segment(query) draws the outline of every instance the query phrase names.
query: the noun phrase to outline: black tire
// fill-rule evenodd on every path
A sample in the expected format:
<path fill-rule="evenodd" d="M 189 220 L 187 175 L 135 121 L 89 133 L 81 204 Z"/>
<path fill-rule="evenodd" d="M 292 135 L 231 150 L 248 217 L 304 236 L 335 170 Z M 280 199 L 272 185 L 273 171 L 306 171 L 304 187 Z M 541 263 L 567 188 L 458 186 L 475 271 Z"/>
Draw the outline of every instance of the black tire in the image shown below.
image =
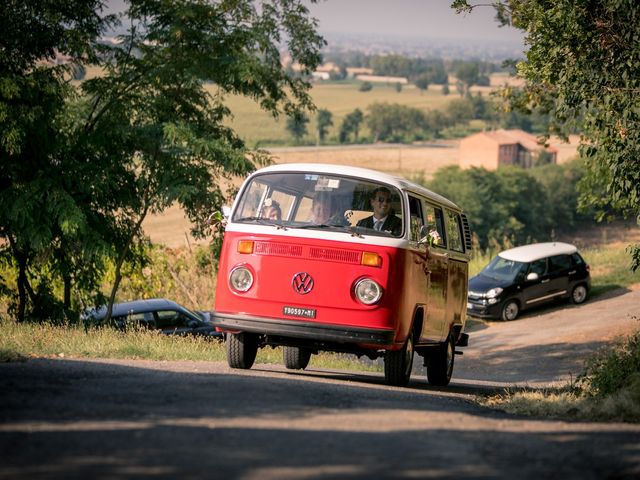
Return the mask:
<path fill-rule="evenodd" d="M 304 370 L 308 366 L 312 354 L 311 350 L 301 347 L 283 346 L 283 355 L 284 365 L 287 369 L 298 370 Z"/>
<path fill-rule="evenodd" d="M 414 354 L 413 333 L 410 334 L 402 348 L 396 351 L 387 351 L 384 358 L 384 362 L 385 380 L 387 384 L 394 386 L 405 386 L 409 383 L 413 362 Z"/>
<path fill-rule="evenodd" d="M 429 384 L 439 386 L 444 386 L 448 385 L 451 379 L 454 365 L 455 355 L 454 339 L 452 334 L 450 334 L 446 342 L 445 342 L 439 346 L 430 354 L 427 369 L 427 377 Z"/>
<path fill-rule="evenodd" d="M 512 299 L 505 302 L 501 311 L 501 319 L 505 321 L 510 321 L 514 320 L 518 317 L 520 310 L 519 303 L 515 300 Z"/>
<path fill-rule="evenodd" d="M 250 369 L 255 361 L 258 348 L 256 336 L 246 333 L 240 333 L 238 334 L 226 334 L 226 352 L 228 364 L 231 368 L 242 369 Z"/>
<path fill-rule="evenodd" d="M 575 304 L 581 304 L 585 302 L 587 298 L 588 292 L 586 285 L 582 284 L 578 284 L 572 289 L 571 296 L 571 302 Z"/>

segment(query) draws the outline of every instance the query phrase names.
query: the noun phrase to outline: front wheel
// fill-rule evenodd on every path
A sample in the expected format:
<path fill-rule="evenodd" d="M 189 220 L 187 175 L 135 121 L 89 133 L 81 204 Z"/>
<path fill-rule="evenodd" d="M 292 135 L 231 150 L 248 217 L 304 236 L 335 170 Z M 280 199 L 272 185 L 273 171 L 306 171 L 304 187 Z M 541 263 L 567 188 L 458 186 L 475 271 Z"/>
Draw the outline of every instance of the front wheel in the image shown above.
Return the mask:
<path fill-rule="evenodd" d="M 455 354 L 454 339 L 453 334 L 450 334 L 446 342 L 439 346 L 430 354 L 427 369 L 427 377 L 429 384 L 439 386 L 444 386 L 448 385 L 451 379 L 453 370 Z"/>
<path fill-rule="evenodd" d="M 519 313 L 519 304 L 514 300 L 508 300 L 504 305 L 501 312 L 501 319 L 507 321 L 515 320 Z"/>
<path fill-rule="evenodd" d="M 310 350 L 305 348 L 288 346 L 283 346 L 283 354 L 284 364 L 287 369 L 300 370 L 304 370 L 308 365 L 312 354 Z"/>
<path fill-rule="evenodd" d="M 409 383 L 413 362 L 414 354 L 413 333 L 410 334 L 402 348 L 396 351 L 387 351 L 384 358 L 384 362 L 385 380 L 387 384 L 394 386 L 405 386 Z"/>
<path fill-rule="evenodd" d="M 226 352 L 228 364 L 231 368 L 242 369 L 250 369 L 254 362 L 257 354 L 258 344 L 256 336 L 248 333 L 240 333 L 236 334 L 226 334 Z"/>
<path fill-rule="evenodd" d="M 575 286 L 572 291 L 571 295 L 571 299 L 572 303 L 577 304 L 581 304 L 586 300 L 588 292 L 586 286 L 582 284 Z"/>

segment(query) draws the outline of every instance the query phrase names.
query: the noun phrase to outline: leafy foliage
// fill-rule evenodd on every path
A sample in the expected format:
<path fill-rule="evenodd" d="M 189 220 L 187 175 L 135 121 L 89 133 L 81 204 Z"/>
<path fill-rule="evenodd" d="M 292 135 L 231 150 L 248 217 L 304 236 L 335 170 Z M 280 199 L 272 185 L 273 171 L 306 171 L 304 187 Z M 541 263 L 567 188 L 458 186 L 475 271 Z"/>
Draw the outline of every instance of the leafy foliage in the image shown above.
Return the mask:
<path fill-rule="evenodd" d="M 160 212 L 173 203 L 179 202 L 193 224 L 196 238 L 214 234 L 207 220 L 210 212 L 225 203 L 225 181 L 236 175 L 243 175 L 268 160 L 264 152 L 250 151 L 225 122 L 230 113 L 223 102 L 227 93 L 249 97 L 273 115 L 297 115 L 313 107 L 304 77 L 289 75 L 280 62 L 280 47 L 286 45 L 293 60 L 308 74 L 320 61 L 319 49 L 324 43 L 301 1 L 277 0 L 261 2 L 259 8 L 250 0 L 224 0 L 220 2 L 129 0 L 126 17 L 129 27 L 117 46 L 97 44 L 100 33 L 116 19 L 100 16 L 101 1 L 4 2 L 2 8 L 3 18 L 21 19 L 20 24 L 36 25 L 33 29 L 7 28 L 0 35 L 0 234 L 9 253 L 3 257 L 17 269 L 16 316 L 24 320 L 28 302 L 33 310 L 44 296 L 55 297 L 51 285 L 55 278 L 63 278 L 63 308 L 70 309 L 72 287 L 80 301 L 96 289 L 108 258 L 115 259 L 115 276 L 111 296 L 112 301 L 120 281 L 122 265 L 144 263 L 146 240 L 140 227 L 148 213 Z M 85 81 L 77 89 L 65 79 L 87 63 L 102 67 L 105 75 Z M 77 63 L 62 68 L 39 63 L 42 59 L 51 58 L 56 50 L 75 58 Z M 209 93 L 204 83 L 215 83 L 214 95 Z"/>
<path fill-rule="evenodd" d="M 588 173 L 582 185 L 581 205 L 598 207 L 598 218 L 603 219 L 617 212 L 640 219 L 640 95 L 640 3 L 634 0 L 592 0 L 581 2 L 562 0 L 550 3 L 544 0 L 525 1 L 509 0 L 494 3 L 498 19 L 526 32 L 525 43 L 528 47 L 525 60 L 517 63 L 517 73 L 528 82 L 523 89 L 507 91 L 505 96 L 513 107 L 523 110 L 537 108 L 550 113 L 554 120 L 550 125 L 549 131 L 563 133 L 576 128 L 582 133 L 581 152 L 587 160 Z M 465 0 L 455 0 L 452 5 L 458 10 L 470 11 L 477 6 Z M 640 268 L 640 244 L 630 248 L 634 269 Z"/>
<path fill-rule="evenodd" d="M 316 119 L 316 123 L 318 135 L 318 139 L 321 144 L 324 141 L 327 134 L 328 128 L 333 125 L 332 114 L 329 110 L 325 109 L 319 109 L 317 113 Z"/>
<path fill-rule="evenodd" d="M 501 168 L 494 172 L 479 168 L 462 170 L 458 167 L 447 167 L 439 170 L 427 185 L 430 189 L 451 199 L 463 208 L 468 214 L 472 231 L 477 238 L 480 248 L 515 245 L 551 239 L 559 231 L 570 231 L 582 218 L 577 212 L 577 195 L 575 184 L 568 181 L 579 179 L 583 171 L 577 163 L 559 166 L 550 165 L 540 169 L 524 170 L 514 167 Z"/>

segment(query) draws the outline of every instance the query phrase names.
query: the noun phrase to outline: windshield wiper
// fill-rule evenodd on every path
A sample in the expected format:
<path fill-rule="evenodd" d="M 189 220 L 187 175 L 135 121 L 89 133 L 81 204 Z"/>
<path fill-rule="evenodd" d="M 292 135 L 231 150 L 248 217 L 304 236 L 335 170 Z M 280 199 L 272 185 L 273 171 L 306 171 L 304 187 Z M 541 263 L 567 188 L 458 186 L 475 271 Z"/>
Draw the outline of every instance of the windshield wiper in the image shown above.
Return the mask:
<path fill-rule="evenodd" d="M 277 223 L 269 219 L 261 217 L 252 216 L 250 217 L 243 217 L 234 221 L 241 222 L 254 222 L 258 223 L 262 225 L 266 225 L 273 226 L 277 228 L 287 230 L 286 226 L 280 223 Z"/>

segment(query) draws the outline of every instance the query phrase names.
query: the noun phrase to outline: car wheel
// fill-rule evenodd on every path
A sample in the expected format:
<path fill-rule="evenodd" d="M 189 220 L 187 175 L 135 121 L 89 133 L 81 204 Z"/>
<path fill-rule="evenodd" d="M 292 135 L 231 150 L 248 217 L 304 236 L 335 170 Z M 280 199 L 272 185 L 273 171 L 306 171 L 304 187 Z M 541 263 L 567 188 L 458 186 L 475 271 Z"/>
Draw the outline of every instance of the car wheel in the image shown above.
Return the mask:
<path fill-rule="evenodd" d="M 501 319 L 507 321 L 515 320 L 519 313 L 519 304 L 514 300 L 508 300 L 504 305 L 502 309 L 501 315 Z"/>
<path fill-rule="evenodd" d="M 304 370 L 308 365 L 312 354 L 310 350 L 305 348 L 288 346 L 283 346 L 283 354 L 284 364 L 287 369 L 300 370 Z"/>
<path fill-rule="evenodd" d="M 250 369 L 254 363 L 257 353 L 258 346 L 256 336 L 246 333 L 241 333 L 237 334 L 226 334 L 226 351 L 228 364 L 231 368 L 242 369 Z"/>
<path fill-rule="evenodd" d="M 395 386 L 406 386 L 409 381 L 413 364 L 414 353 L 413 336 L 412 331 L 401 349 L 394 351 L 387 351 L 384 358 L 384 362 L 385 380 L 387 384 Z"/>
<path fill-rule="evenodd" d="M 588 292 L 586 286 L 582 284 L 579 284 L 574 287 L 571 294 L 571 299 L 572 303 L 577 304 L 581 304 L 586 300 Z"/>
<path fill-rule="evenodd" d="M 427 377 L 429 384 L 433 385 L 442 386 L 448 385 L 452 376 L 455 355 L 454 344 L 454 339 L 452 334 L 450 334 L 446 342 L 437 347 L 430 355 L 427 367 Z"/>

